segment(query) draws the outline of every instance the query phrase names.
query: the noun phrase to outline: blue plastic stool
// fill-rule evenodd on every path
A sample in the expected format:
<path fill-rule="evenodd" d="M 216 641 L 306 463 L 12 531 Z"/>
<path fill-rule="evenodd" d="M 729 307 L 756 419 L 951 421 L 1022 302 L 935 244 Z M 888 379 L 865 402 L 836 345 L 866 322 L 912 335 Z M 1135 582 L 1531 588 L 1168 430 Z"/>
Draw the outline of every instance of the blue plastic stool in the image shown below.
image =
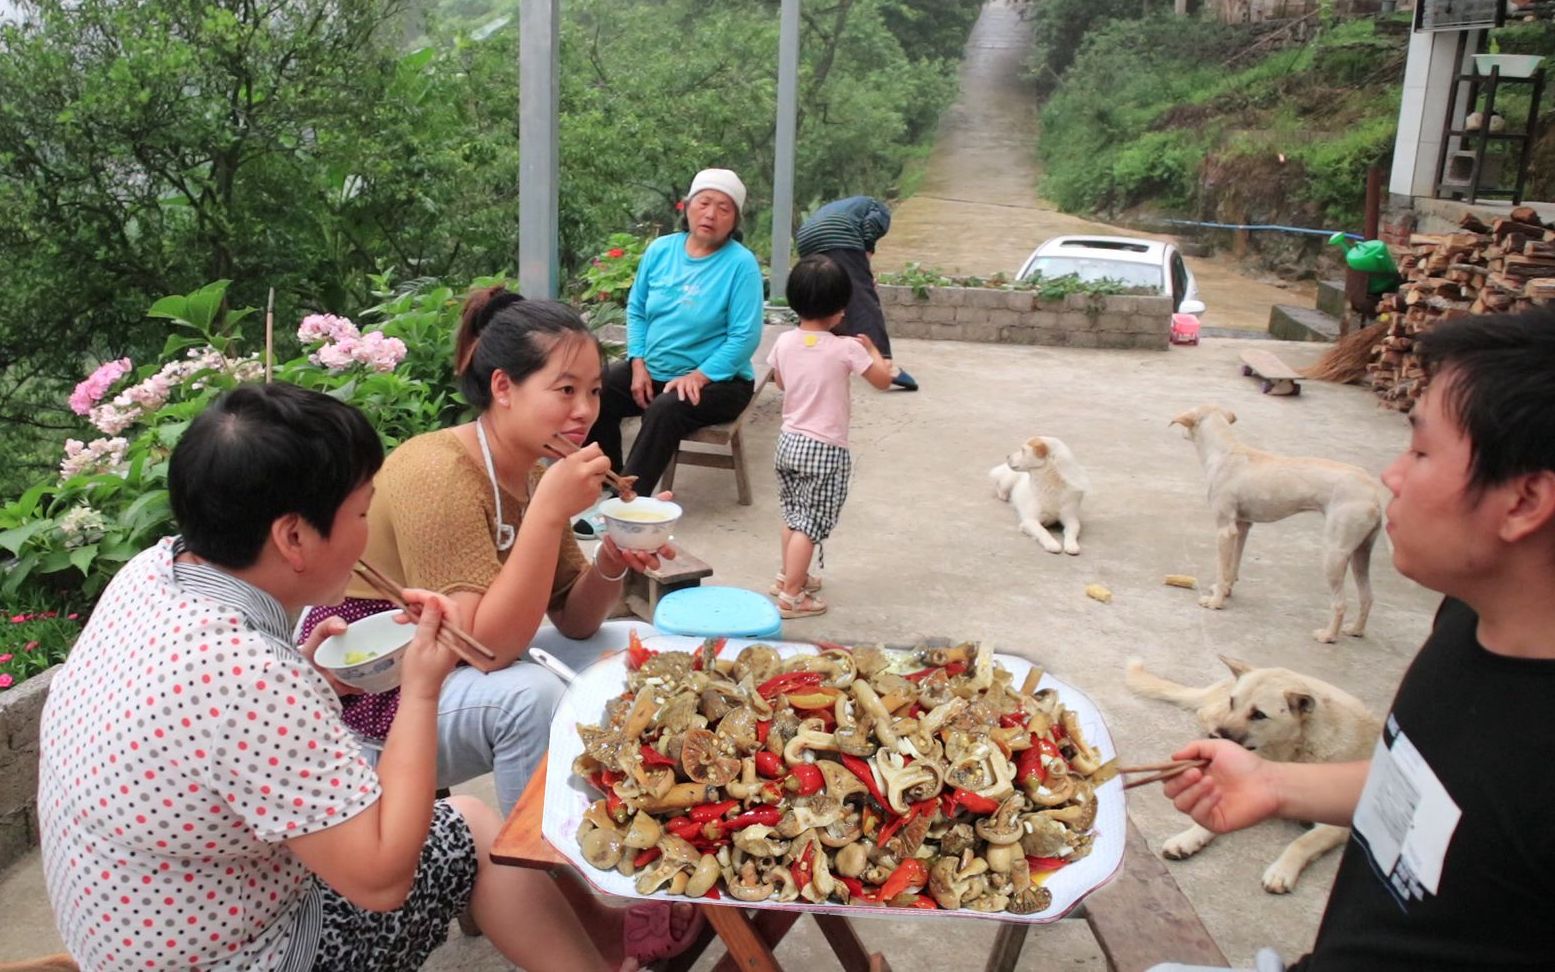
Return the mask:
<path fill-rule="evenodd" d="M 776 638 L 781 632 L 781 618 L 775 605 L 760 594 L 744 589 L 722 586 L 700 586 L 673 591 L 659 600 L 651 624 L 661 633 L 698 637 Z"/>

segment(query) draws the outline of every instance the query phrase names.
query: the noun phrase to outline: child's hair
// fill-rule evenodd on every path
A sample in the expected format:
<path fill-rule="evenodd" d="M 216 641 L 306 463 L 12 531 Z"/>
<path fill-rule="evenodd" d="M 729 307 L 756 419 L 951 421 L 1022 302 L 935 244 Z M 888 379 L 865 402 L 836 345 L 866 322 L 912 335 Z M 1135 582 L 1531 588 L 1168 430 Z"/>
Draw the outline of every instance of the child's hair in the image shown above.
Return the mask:
<path fill-rule="evenodd" d="M 1440 384 L 1445 378 L 1445 413 L 1455 420 L 1468 437 L 1471 450 L 1469 489 L 1476 493 L 1522 474 L 1555 470 L 1555 312 L 1540 310 L 1523 313 L 1464 317 L 1442 322 L 1417 338 L 1416 349 L 1428 373 Z"/>
<path fill-rule="evenodd" d="M 170 505 L 188 551 L 219 566 L 238 570 L 256 563 L 275 520 L 294 512 L 327 539 L 339 509 L 351 493 L 369 481 L 381 466 L 384 454 L 380 439 L 364 415 L 354 407 L 325 394 L 281 382 L 265 385 L 243 385 L 219 395 L 189 426 L 172 453 L 168 473 Z"/>
<path fill-rule="evenodd" d="M 814 254 L 801 259 L 790 272 L 785 291 L 789 307 L 803 320 L 822 320 L 830 317 L 847 308 L 852 292 L 852 283 L 846 271 L 836 262 L 823 254 Z"/>
<path fill-rule="evenodd" d="M 471 291 L 466 300 L 456 338 L 454 371 L 465 399 L 480 412 L 491 405 L 491 377 L 499 369 L 516 385 L 544 367 L 551 351 L 565 339 L 585 340 L 593 346 L 604 366 L 604 352 L 593 332 L 570 305 L 554 300 L 528 300 L 500 285 Z"/>

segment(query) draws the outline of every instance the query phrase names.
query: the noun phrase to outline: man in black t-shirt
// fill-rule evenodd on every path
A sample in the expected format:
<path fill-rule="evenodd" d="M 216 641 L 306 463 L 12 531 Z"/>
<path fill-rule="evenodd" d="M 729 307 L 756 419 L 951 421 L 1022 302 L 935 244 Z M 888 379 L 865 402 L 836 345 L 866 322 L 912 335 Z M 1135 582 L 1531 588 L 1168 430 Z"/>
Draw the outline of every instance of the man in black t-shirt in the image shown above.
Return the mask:
<path fill-rule="evenodd" d="M 1452 319 L 1418 338 L 1415 346 L 1432 380 L 1411 416 L 1410 446 L 1382 476 L 1394 496 L 1386 514 L 1399 572 L 1446 595 L 1430 636 L 1406 672 L 1371 761 L 1347 764 L 1270 763 L 1226 740 L 1197 741 L 1175 754 L 1178 759 L 1209 758 L 1211 764 L 1168 781 L 1164 789 L 1179 809 L 1216 833 L 1239 829 L 1273 816 L 1353 827 L 1312 953 L 1292 966 L 1304 971 L 1555 967 L 1555 810 L 1555 521 L 1555 313 Z"/>

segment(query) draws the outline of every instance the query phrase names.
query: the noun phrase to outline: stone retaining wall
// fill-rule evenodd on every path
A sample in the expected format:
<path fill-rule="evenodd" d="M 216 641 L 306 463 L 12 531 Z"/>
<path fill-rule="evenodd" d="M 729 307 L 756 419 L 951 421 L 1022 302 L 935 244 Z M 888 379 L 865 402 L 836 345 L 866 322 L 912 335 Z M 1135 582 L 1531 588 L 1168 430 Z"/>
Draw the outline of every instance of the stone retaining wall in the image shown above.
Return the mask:
<path fill-rule="evenodd" d="M 878 287 L 890 334 L 894 337 L 1088 348 L 1138 348 L 1167 350 L 1169 343 L 1172 303 L 1166 296 L 1093 296 L 1075 293 L 1061 299 L 1039 299 L 1034 291 L 955 287 L 930 287 L 921 298 L 908 286 L 882 285 Z"/>
<path fill-rule="evenodd" d="M 43 707 L 54 674 L 59 670 L 58 666 L 0 694 L 0 869 L 4 869 L 38 843 L 36 812 L 38 775 L 39 727 Z"/>

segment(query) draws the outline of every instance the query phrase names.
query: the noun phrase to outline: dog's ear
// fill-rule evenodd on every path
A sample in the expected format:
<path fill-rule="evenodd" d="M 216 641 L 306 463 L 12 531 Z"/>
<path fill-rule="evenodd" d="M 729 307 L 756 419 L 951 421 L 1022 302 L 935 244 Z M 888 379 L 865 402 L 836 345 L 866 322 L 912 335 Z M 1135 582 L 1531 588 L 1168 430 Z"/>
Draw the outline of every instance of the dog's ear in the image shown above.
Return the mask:
<path fill-rule="evenodd" d="M 1220 660 L 1225 664 L 1232 673 L 1234 677 L 1239 678 L 1251 671 L 1254 668 L 1250 664 L 1235 658 L 1224 655 L 1219 655 Z"/>
<path fill-rule="evenodd" d="M 1197 409 L 1193 409 L 1179 414 L 1170 420 L 1168 424 L 1169 429 L 1172 425 L 1181 425 L 1187 430 L 1191 431 L 1197 424 L 1199 417 Z"/>
<path fill-rule="evenodd" d="M 1290 711 L 1304 716 L 1310 714 L 1315 706 L 1315 699 L 1311 695 L 1293 690 L 1285 692 L 1285 700 Z"/>
<path fill-rule="evenodd" d="M 1029 439 L 1026 445 L 1034 457 L 1039 459 L 1048 457 L 1049 451 L 1049 446 L 1039 437 L 1034 437 Z"/>

